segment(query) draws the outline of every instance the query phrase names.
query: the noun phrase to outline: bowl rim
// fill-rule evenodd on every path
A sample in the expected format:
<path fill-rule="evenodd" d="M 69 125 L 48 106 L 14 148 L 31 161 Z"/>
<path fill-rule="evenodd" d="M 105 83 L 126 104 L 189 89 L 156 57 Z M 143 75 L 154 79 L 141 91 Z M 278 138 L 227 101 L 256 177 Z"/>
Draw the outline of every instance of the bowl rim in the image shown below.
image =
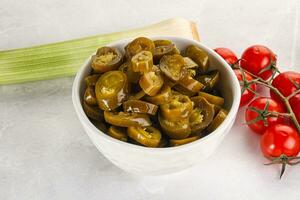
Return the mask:
<path fill-rule="evenodd" d="M 72 91 L 72 101 L 77 115 L 80 121 L 85 127 L 89 129 L 93 132 L 98 134 L 100 137 L 108 142 L 126 146 L 133 149 L 150 152 L 166 152 L 184 150 L 189 149 L 204 142 L 206 140 L 208 140 L 217 134 L 221 134 L 231 123 L 233 119 L 234 121 L 239 107 L 241 95 L 240 86 L 234 72 L 226 61 L 212 49 L 208 47 L 201 42 L 187 38 L 183 37 L 171 36 L 154 36 L 152 37 L 147 37 L 153 40 L 161 39 L 176 40 L 183 40 L 184 43 L 195 43 L 203 49 L 209 54 L 217 59 L 217 61 L 221 63 L 221 65 L 225 67 L 227 72 L 231 78 L 233 86 L 233 101 L 227 117 L 226 118 L 219 127 L 208 135 L 200 139 L 187 144 L 173 147 L 161 148 L 155 148 L 142 146 L 129 143 L 118 140 L 108 135 L 96 128 L 88 118 L 83 110 L 80 98 L 80 93 L 79 89 L 80 87 L 80 83 L 83 78 L 83 73 L 88 66 L 92 56 L 95 52 L 89 56 L 81 66 L 77 72 L 75 78 L 73 82 Z M 128 42 L 133 40 L 135 38 L 128 38 L 120 40 L 108 44 L 105 46 L 110 46 L 121 45 Z"/>

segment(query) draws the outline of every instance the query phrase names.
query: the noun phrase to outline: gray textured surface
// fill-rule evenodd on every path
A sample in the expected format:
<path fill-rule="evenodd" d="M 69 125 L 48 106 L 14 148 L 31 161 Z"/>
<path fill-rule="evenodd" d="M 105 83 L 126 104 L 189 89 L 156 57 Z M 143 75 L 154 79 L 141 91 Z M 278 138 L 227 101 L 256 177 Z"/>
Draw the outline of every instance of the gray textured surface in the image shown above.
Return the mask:
<path fill-rule="evenodd" d="M 120 199 L 282 199 L 297 199 L 300 195 L 300 181 L 299 165 L 288 169 L 282 181 L 278 180 L 279 166 L 266 167 L 261 164 L 267 161 L 260 155 L 258 143 L 259 137 L 242 126 L 243 112 L 239 114 L 237 122 L 231 132 L 214 155 L 203 164 L 188 171 L 170 176 L 157 178 L 144 178 L 132 176 L 115 167 L 102 156 L 91 143 L 81 127 L 73 109 L 71 99 L 71 88 L 73 78 L 61 79 L 0 87 L 0 200 L 20 199 L 24 200 L 47 199 Z M 239 53 L 250 44 L 257 43 L 267 44 L 278 54 L 280 68 L 300 70 L 299 11 L 299 3 L 295 0 L 257 1 L 240 1 L 236 0 L 216 1 L 142 1 L 91 1 L 70 0 L 60 1 L 32 1 L 0 0 L 0 50 L 62 40 L 95 34 L 122 30 L 139 26 L 175 16 L 186 17 L 198 22 L 202 41 L 210 47 L 227 46 Z"/>

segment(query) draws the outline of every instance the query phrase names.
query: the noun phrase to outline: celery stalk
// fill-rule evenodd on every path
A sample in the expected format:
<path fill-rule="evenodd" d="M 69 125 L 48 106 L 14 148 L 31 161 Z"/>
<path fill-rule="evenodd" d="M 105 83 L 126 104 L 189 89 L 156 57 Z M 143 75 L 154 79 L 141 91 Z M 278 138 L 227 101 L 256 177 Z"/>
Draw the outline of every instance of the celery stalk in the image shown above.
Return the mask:
<path fill-rule="evenodd" d="M 31 81 L 51 79 L 61 77 L 74 75 L 83 62 L 94 52 L 100 47 L 109 43 L 122 39 L 130 37 L 159 35 L 174 36 L 181 36 L 194 39 L 199 40 L 198 32 L 194 23 L 184 19 L 178 18 L 174 18 L 159 23 L 144 27 L 127 31 L 100 35 L 67 41 L 19 49 L 0 51 L 0 85 L 20 83 Z"/>

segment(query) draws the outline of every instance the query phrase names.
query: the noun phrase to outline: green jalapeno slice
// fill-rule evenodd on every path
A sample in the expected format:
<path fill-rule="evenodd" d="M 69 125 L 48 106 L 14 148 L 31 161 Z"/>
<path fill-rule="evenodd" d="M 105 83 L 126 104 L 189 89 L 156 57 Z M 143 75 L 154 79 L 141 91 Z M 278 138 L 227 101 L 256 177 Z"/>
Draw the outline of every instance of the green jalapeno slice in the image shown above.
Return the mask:
<path fill-rule="evenodd" d="M 120 112 L 116 112 L 104 111 L 104 118 L 106 122 L 112 125 L 118 126 L 120 127 L 139 126 L 149 126 L 152 124 L 150 119 L 148 115 L 147 114 L 135 113 Z"/>
<path fill-rule="evenodd" d="M 129 92 L 127 77 L 123 72 L 119 71 L 111 71 L 104 73 L 98 80 L 95 87 L 95 91 L 97 100 L 99 107 L 103 110 L 113 110 L 122 104 L 122 102 L 126 99 Z"/>
<path fill-rule="evenodd" d="M 109 71 L 118 69 L 122 62 L 122 55 L 118 49 L 110 47 L 101 47 L 103 48 L 99 48 L 96 54 L 93 58 L 92 61 L 92 65 L 91 65 L 95 72 L 99 73 L 103 73 Z"/>
<path fill-rule="evenodd" d="M 146 127 L 136 126 L 131 126 L 133 127 L 128 127 L 127 130 L 128 136 L 132 139 L 141 144 L 148 147 L 158 147 L 160 144 L 162 136 L 160 131 L 157 129 L 151 126 Z"/>

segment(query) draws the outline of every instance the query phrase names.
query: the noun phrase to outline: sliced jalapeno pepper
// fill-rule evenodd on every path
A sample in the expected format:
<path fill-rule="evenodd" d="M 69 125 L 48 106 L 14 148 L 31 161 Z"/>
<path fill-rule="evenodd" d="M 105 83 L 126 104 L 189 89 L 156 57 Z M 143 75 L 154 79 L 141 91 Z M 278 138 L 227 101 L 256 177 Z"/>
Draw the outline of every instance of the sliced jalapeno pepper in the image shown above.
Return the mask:
<path fill-rule="evenodd" d="M 164 118 L 170 121 L 177 121 L 182 119 L 187 118 L 193 109 L 193 103 L 189 98 L 188 96 L 180 94 L 181 95 L 172 95 L 170 101 L 164 104 L 160 105 L 160 113 L 162 116 Z"/>
<path fill-rule="evenodd" d="M 149 72 L 144 73 L 141 77 L 139 82 L 140 86 L 145 93 L 150 96 L 153 96 L 157 94 L 163 85 L 164 81 L 160 71 L 158 67 L 154 66 L 153 65 L 153 70 Z"/>
<path fill-rule="evenodd" d="M 99 107 L 103 110 L 112 110 L 116 108 L 122 104 L 122 103 L 127 97 L 129 91 L 127 77 L 123 72 L 119 71 L 110 71 L 105 73 L 104 73 L 98 80 L 95 87 L 95 91 L 97 100 Z"/>
<path fill-rule="evenodd" d="M 133 56 L 131 60 L 132 70 L 135 72 L 139 72 L 143 74 L 143 73 L 151 71 L 151 70 L 153 66 L 153 57 L 151 52 L 149 51 L 140 51 L 140 52 Z"/>
<path fill-rule="evenodd" d="M 200 72 L 203 73 L 206 71 L 209 65 L 209 61 L 208 54 L 203 50 L 199 48 L 194 45 L 191 45 L 186 48 L 185 53 L 186 56 L 191 58 L 192 60 L 198 64 Z"/>
<path fill-rule="evenodd" d="M 164 85 L 160 91 L 157 95 L 150 97 L 152 96 L 149 96 L 145 97 L 146 100 L 156 105 L 160 105 L 166 103 L 170 100 L 171 96 L 172 96 L 171 89 L 168 85 Z"/>
<path fill-rule="evenodd" d="M 175 46 L 171 41 L 167 40 L 156 40 L 154 41 L 155 47 L 153 57 L 155 63 L 159 63 L 160 59 L 165 55 L 176 54 L 178 54 L 177 48 Z"/>
<path fill-rule="evenodd" d="M 161 141 L 162 136 L 159 130 L 151 126 L 145 127 L 136 126 L 132 126 L 127 128 L 127 132 L 129 137 L 141 144 L 148 147 L 158 147 Z"/>
<path fill-rule="evenodd" d="M 107 133 L 107 129 L 106 125 L 102 122 L 101 121 L 97 121 L 93 120 L 92 122 L 96 128 L 97 128 L 104 133 Z"/>
<path fill-rule="evenodd" d="M 144 101 L 138 100 L 129 100 L 123 103 L 123 110 L 126 112 L 143 113 L 153 115 L 155 115 L 157 111 L 158 107 L 158 106 Z"/>
<path fill-rule="evenodd" d="M 135 39 L 125 47 L 125 54 L 128 60 L 131 60 L 132 57 L 138 53 L 143 50 L 148 51 L 150 51 L 153 55 L 155 46 L 153 42 L 153 41 L 145 37 L 140 37 Z"/>
<path fill-rule="evenodd" d="M 127 138 L 126 129 L 124 128 L 114 126 L 110 126 L 108 130 L 108 135 L 109 135 L 114 138 L 125 142 L 127 141 Z"/>
<path fill-rule="evenodd" d="M 95 75 L 90 75 L 86 77 L 85 76 L 85 81 L 87 86 L 95 86 L 98 79 L 99 79 L 100 75 L 101 74 L 93 74 Z"/>
<path fill-rule="evenodd" d="M 165 46 L 161 46 L 155 47 L 153 57 L 155 63 L 159 63 L 160 59 L 165 55 L 172 54 L 174 49 L 174 45 L 172 44 Z"/>
<path fill-rule="evenodd" d="M 145 146 L 137 142 L 129 137 L 128 138 L 128 142 L 132 144 L 140 146 Z"/>
<path fill-rule="evenodd" d="M 126 62 L 122 64 L 119 69 L 121 71 L 127 75 L 127 78 L 130 83 L 138 83 L 140 78 L 140 73 L 136 72 L 133 71 L 132 66 L 130 62 Z"/>
<path fill-rule="evenodd" d="M 177 48 L 172 42 L 173 41 L 167 40 L 156 40 L 154 41 L 155 47 L 166 46 L 173 45 L 173 49 L 171 53 L 170 51 L 170 54 L 180 54 L 180 52 Z"/>
<path fill-rule="evenodd" d="M 222 107 L 218 105 L 212 104 L 213 105 L 215 116 L 222 108 Z"/>
<path fill-rule="evenodd" d="M 188 57 L 184 57 L 184 63 L 185 61 L 184 67 L 187 71 L 187 75 L 191 77 L 195 77 L 197 73 L 196 68 L 197 70 L 198 66 L 192 59 Z"/>
<path fill-rule="evenodd" d="M 184 60 L 182 56 L 178 54 L 175 54 L 171 55 L 166 55 L 161 58 L 159 66 L 160 66 L 160 68 L 164 74 L 165 75 L 169 78 L 174 81 L 178 81 L 183 78 L 184 74 L 185 76 L 184 64 Z"/>
<path fill-rule="evenodd" d="M 97 105 L 97 101 L 95 93 L 95 90 L 93 86 L 88 86 L 90 87 L 87 87 L 85 92 L 84 95 L 84 101 L 88 104 L 94 106 L 95 106 Z"/>
<path fill-rule="evenodd" d="M 194 79 L 190 76 L 184 76 L 179 82 L 179 84 L 191 92 L 195 93 L 200 91 L 204 86 L 203 84 L 198 81 Z"/>
<path fill-rule="evenodd" d="M 83 107 L 83 109 L 88 117 L 94 120 L 100 121 L 103 120 L 103 111 L 99 109 L 99 108 L 95 106 L 92 106 L 88 105 L 84 100 L 82 105 Z"/>
<path fill-rule="evenodd" d="M 170 139 L 170 146 L 178 146 L 183 145 L 189 143 L 190 143 L 199 139 L 201 138 L 198 136 L 192 136 L 184 139 Z"/>
<path fill-rule="evenodd" d="M 221 109 L 215 117 L 211 123 L 208 127 L 207 130 L 209 132 L 211 132 L 217 129 L 225 119 L 227 117 L 228 113 L 228 111 L 224 109 Z"/>
<path fill-rule="evenodd" d="M 142 89 L 141 91 L 140 91 L 133 95 L 128 98 L 130 100 L 138 100 L 144 97 L 146 94 Z"/>
<path fill-rule="evenodd" d="M 172 43 L 172 41 L 168 40 L 155 40 L 153 41 L 155 46 L 155 47 L 164 46 L 171 45 Z"/>
<path fill-rule="evenodd" d="M 181 94 L 185 95 L 190 97 L 195 96 L 196 93 L 194 92 L 192 92 L 181 85 L 180 84 L 176 84 L 172 89 L 173 89 Z"/>
<path fill-rule="evenodd" d="M 122 62 L 122 56 L 119 50 L 115 48 L 109 47 L 101 47 L 103 48 L 99 48 L 96 54 L 93 58 L 92 63 L 92 67 L 96 73 L 103 73 L 109 71 L 118 69 Z"/>
<path fill-rule="evenodd" d="M 163 74 L 164 84 L 169 86 L 170 88 L 174 87 L 177 83 L 177 82 L 172 80 L 166 76 L 164 75 Z"/>
<path fill-rule="evenodd" d="M 184 61 L 184 67 L 187 69 L 193 69 L 198 68 L 198 64 L 194 62 L 191 58 L 187 57 L 183 57 Z"/>
<path fill-rule="evenodd" d="M 197 80 L 203 84 L 204 86 L 203 90 L 206 91 L 210 91 L 214 89 L 214 88 L 217 84 L 219 80 L 219 72 L 218 70 L 214 70 L 206 74 L 202 75 L 199 76 L 195 78 Z"/>
<path fill-rule="evenodd" d="M 158 119 L 163 132 L 171 138 L 176 139 L 182 139 L 188 137 L 191 133 L 191 129 L 189 125 L 189 119 L 183 119 L 175 121 L 170 121 L 166 119 L 159 115 L 158 114 Z"/>
<path fill-rule="evenodd" d="M 223 106 L 224 102 L 224 98 L 217 96 L 207 93 L 203 92 L 199 92 L 198 95 L 204 97 L 207 101 L 211 103 L 219 106 Z"/>
<path fill-rule="evenodd" d="M 169 140 L 165 137 L 162 136 L 161 140 L 158 146 L 160 148 L 167 147 L 168 145 Z"/>
<path fill-rule="evenodd" d="M 199 96 L 197 97 L 192 97 L 191 100 L 195 103 L 195 107 L 191 114 L 190 113 L 189 120 L 193 135 L 194 134 L 196 134 L 205 129 L 212 121 L 214 116 L 214 112 L 213 105 L 208 102 L 205 98 Z"/>
<path fill-rule="evenodd" d="M 197 73 L 195 69 L 187 69 L 187 75 L 192 76 L 190 77 L 194 77 L 198 74 Z"/>
<path fill-rule="evenodd" d="M 147 114 L 135 113 L 118 112 L 114 112 L 104 111 L 104 118 L 106 122 L 112 125 L 123 127 L 136 126 L 150 126 L 151 124 L 151 122 L 149 117 Z"/>

